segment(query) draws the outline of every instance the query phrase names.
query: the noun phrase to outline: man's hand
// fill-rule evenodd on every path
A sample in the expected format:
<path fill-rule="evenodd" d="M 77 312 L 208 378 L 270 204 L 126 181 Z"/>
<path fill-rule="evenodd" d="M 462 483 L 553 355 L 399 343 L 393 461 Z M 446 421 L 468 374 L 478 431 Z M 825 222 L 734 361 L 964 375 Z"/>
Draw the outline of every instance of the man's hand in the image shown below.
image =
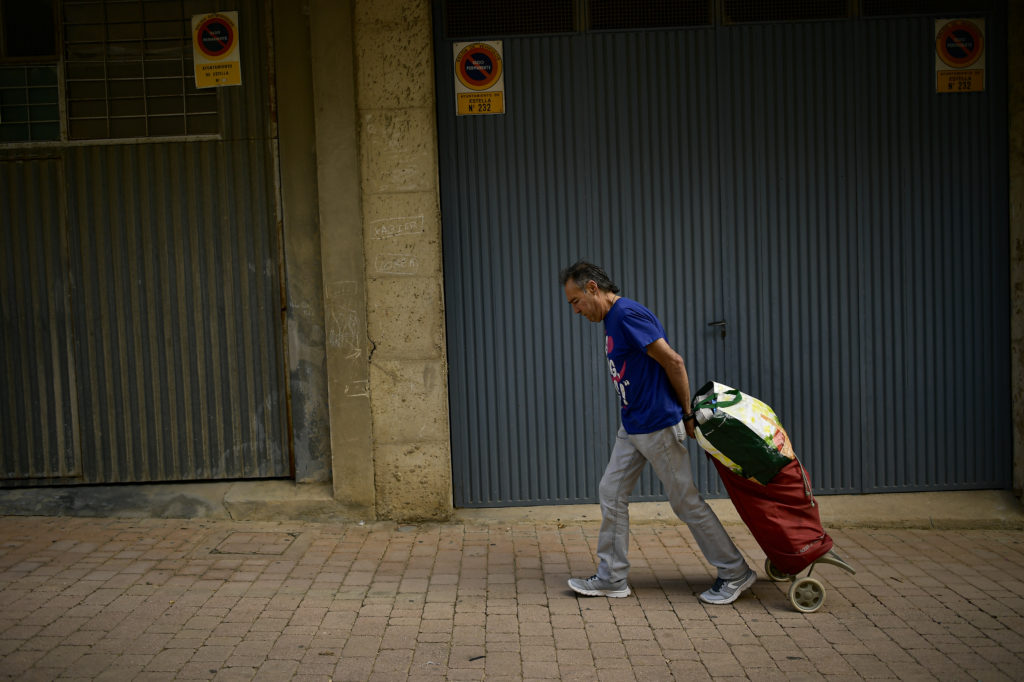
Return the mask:
<path fill-rule="evenodd" d="M 695 433 L 696 419 L 684 420 L 684 424 L 687 435 L 691 438 L 695 438 Z"/>
<path fill-rule="evenodd" d="M 646 346 L 648 356 L 654 359 L 663 367 L 677 396 L 679 402 L 683 409 L 685 415 L 690 412 L 690 390 L 688 376 L 683 359 L 678 353 L 674 351 L 663 337 Z M 695 438 L 695 420 L 685 421 L 684 426 L 689 437 Z"/>

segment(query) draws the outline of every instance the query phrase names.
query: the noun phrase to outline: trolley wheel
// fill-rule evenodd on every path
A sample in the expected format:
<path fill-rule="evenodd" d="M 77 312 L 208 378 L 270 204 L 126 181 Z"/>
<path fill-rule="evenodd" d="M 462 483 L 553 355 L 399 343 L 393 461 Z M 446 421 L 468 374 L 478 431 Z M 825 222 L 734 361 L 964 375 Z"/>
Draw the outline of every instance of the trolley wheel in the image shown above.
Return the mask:
<path fill-rule="evenodd" d="M 798 610 L 805 613 L 812 613 L 819 609 L 824 602 L 826 594 L 825 588 L 817 579 L 806 577 L 794 581 L 789 590 L 789 598 L 794 607 Z"/>
<path fill-rule="evenodd" d="M 764 568 L 767 575 L 773 582 L 784 582 L 792 579 L 792 575 L 784 572 L 777 568 L 771 561 L 772 560 L 766 558 Z"/>

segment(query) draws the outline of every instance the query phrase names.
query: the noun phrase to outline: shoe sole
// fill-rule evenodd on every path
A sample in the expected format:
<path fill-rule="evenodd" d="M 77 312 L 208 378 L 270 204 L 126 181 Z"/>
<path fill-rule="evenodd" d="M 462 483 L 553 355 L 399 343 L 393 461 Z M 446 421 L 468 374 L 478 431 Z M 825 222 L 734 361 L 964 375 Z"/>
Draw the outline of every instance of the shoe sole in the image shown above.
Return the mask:
<path fill-rule="evenodd" d="M 756 572 L 751 571 L 750 577 L 741 584 L 733 594 L 731 598 L 719 601 L 714 601 L 703 598 L 703 594 L 698 598 L 705 603 L 715 605 L 725 605 L 730 604 L 736 601 L 742 593 L 756 582 L 757 576 Z"/>
<path fill-rule="evenodd" d="M 568 586 L 575 592 L 581 595 L 588 596 L 602 596 L 614 598 L 622 598 L 630 596 L 630 589 L 628 586 L 621 590 L 591 590 L 579 588 L 573 585 L 571 581 L 569 581 Z"/>

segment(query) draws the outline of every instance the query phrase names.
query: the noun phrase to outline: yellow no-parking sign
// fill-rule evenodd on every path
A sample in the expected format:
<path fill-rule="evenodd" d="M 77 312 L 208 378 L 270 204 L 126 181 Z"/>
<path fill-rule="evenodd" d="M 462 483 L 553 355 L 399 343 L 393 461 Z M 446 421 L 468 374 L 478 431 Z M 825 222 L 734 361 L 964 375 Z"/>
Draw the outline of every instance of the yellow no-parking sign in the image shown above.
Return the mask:
<path fill-rule="evenodd" d="M 192 16 L 192 30 L 195 82 L 197 88 L 205 88 L 236 85 L 241 85 L 240 52 L 238 48 L 238 11 Z"/>
<path fill-rule="evenodd" d="M 458 116 L 473 115 L 505 114 L 504 90 L 503 41 L 490 41 L 488 42 L 463 42 L 454 44 L 455 72 L 456 112 Z"/>
<path fill-rule="evenodd" d="M 936 40 L 936 93 L 946 93 L 981 92 L 985 90 L 985 21 L 982 17 L 968 19 L 944 19 L 935 21 Z"/>

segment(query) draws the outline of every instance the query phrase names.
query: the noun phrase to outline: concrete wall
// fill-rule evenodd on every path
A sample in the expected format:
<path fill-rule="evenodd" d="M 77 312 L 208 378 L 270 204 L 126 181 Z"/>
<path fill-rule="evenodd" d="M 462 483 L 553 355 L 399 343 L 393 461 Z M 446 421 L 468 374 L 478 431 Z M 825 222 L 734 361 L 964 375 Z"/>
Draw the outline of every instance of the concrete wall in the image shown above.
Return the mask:
<path fill-rule="evenodd" d="M 1018 38 L 1024 34 L 1024 4 L 1012 0 L 1008 7 L 1009 63 L 1009 136 L 1010 204 L 1011 334 L 1014 447 L 1013 487 L 1019 496 L 1024 488 L 1024 43 Z"/>
<path fill-rule="evenodd" d="M 296 482 L 325 482 L 331 479 L 331 456 L 325 344 L 320 237 L 318 226 L 314 116 L 312 104 L 312 73 L 308 11 L 293 3 L 277 2 L 274 7 L 273 25 L 275 52 L 275 83 L 278 106 L 279 163 L 287 171 L 280 176 L 281 215 L 283 220 L 284 259 L 287 305 L 287 344 L 293 451 Z"/>
<path fill-rule="evenodd" d="M 352 3 L 329 0 L 312 0 L 309 5 L 315 123 L 317 178 L 326 353 L 333 483 L 335 498 L 373 518 L 376 514 L 373 463 L 368 361 L 371 350 L 367 335 L 365 261 L 362 246 L 362 233 L 358 127 L 356 104 Z"/>

